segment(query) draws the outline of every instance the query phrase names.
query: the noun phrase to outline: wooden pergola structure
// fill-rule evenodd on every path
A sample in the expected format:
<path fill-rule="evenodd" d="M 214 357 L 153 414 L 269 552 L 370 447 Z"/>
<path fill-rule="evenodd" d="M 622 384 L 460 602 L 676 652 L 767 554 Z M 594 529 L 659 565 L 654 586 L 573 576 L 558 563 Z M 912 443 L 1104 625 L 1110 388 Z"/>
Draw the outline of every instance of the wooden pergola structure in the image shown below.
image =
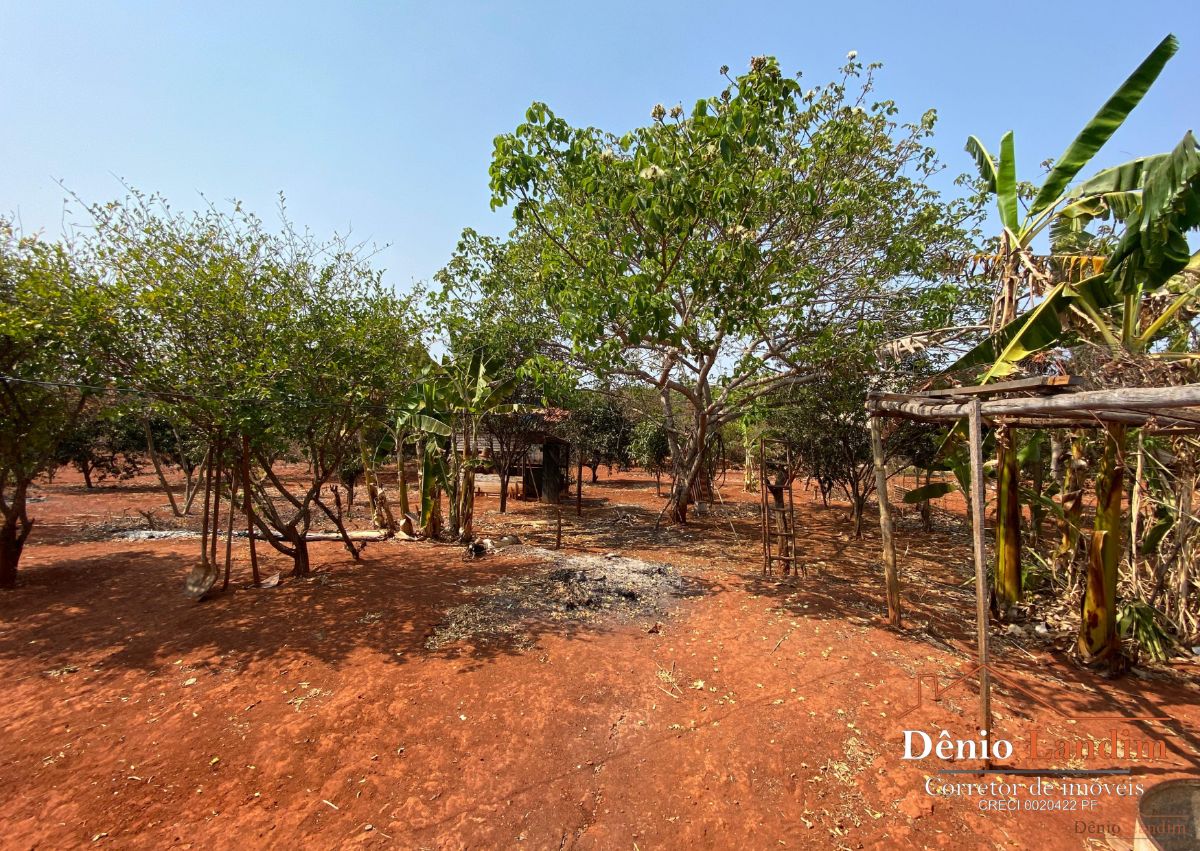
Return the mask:
<path fill-rule="evenodd" d="M 970 463 L 970 490 L 977 612 L 977 646 L 980 681 L 982 730 L 991 731 L 990 685 L 988 640 L 989 614 L 985 540 L 985 484 L 982 453 L 983 425 L 1040 428 L 1102 428 L 1111 423 L 1139 427 L 1160 434 L 1186 434 L 1200 432 L 1200 384 L 1163 387 L 1086 390 L 1078 378 L 1059 375 L 1016 380 L 986 385 L 947 388 L 912 394 L 870 393 L 866 404 L 869 412 L 879 508 L 889 623 L 898 628 L 901 624 L 900 592 L 880 419 L 887 417 L 953 425 L 967 419 Z"/>

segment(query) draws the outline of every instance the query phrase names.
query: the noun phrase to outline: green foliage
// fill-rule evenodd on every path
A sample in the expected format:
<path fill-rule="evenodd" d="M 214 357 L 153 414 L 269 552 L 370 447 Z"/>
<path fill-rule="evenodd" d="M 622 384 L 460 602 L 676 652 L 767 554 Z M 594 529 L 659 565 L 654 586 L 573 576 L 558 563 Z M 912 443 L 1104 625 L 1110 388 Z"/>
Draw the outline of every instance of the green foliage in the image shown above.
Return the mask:
<path fill-rule="evenodd" d="M 95 265 L 118 298 L 114 315 L 123 330 L 123 347 L 110 357 L 111 370 L 136 386 L 146 401 L 144 415 L 164 418 L 184 431 L 184 440 L 220 448 L 228 470 L 245 437 L 257 474 L 249 484 L 258 513 L 255 519 L 272 545 L 296 559 L 296 572 L 307 571 L 306 532 L 315 506 L 327 511 L 320 499 L 321 488 L 358 450 L 358 436 L 365 427 L 384 418 L 387 398 L 398 390 L 421 342 L 411 305 L 384 288 L 379 275 L 363 258 L 361 248 L 337 237 L 323 242 L 295 230 L 285 221 L 277 233 L 235 204 L 228 213 L 213 207 L 199 214 L 177 214 L 157 198 L 134 194 L 122 201 L 92 207 L 96 237 L 90 246 Z M 305 461 L 309 477 L 295 493 L 272 471 L 277 460 L 296 457 Z M 282 508 L 268 488 L 286 497 Z"/>
<path fill-rule="evenodd" d="M 783 440 L 791 447 L 797 468 L 790 473 L 815 478 L 827 487 L 839 486 L 851 503 L 858 532 L 865 503 L 876 488 L 869 422 L 864 399 L 881 379 L 878 366 L 869 360 L 859 359 L 842 363 L 809 383 L 771 396 L 766 422 L 768 436 Z M 888 431 L 884 444 L 887 462 L 903 457 L 907 448 L 932 444 L 933 427 L 904 420 L 893 420 L 886 423 Z"/>
<path fill-rule="evenodd" d="M 514 132 L 497 136 L 491 169 L 493 206 L 511 205 L 518 227 L 536 241 L 537 277 L 578 362 L 603 377 L 615 376 L 645 383 L 690 409 L 678 434 L 674 519 L 683 519 L 683 504 L 711 433 L 736 419 L 753 400 L 821 369 L 900 314 L 917 327 L 935 327 L 958 309 L 951 287 L 929 284 L 955 266 L 969 246 L 959 222 L 972 214 L 968 206 L 945 203 L 924 181 L 940 167 L 926 142 L 936 117 L 929 111 L 918 124 L 898 125 L 893 102 L 873 99 L 873 71 L 851 60 L 839 81 L 805 92 L 796 80 L 783 75 L 774 59 L 760 56 L 719 95 L 699 101 L 690 112 L 655 107 L 651 123 L 619 136 L 593 128 L 575 128 L 537 102 Z"/>
<path fill-rule="evenodd" d="M 1098 152 L 1120 126 L 1149 90 L 1167 62 L 1178 51 L 1178 43 L 1174 35 L 1167 35 L 1100 109 L 1056 162 L 1033 202 L 1030 212 L 1035 214 L 1054 203 L 1079 172 Z"/>
<path fill-rule="evenodd" d="M 453 358 L 467 361 L 478 351 L 491 365 L 492 374 L 503 377 L 518 376 L 523 380 L 518 393 L 525 401 L 557 393 L 563 383 L 573 388 L 574 376 L 558 374 L 561 366 L 555 342 L 559 327 L 547 303 L 538 270 L 536 238 L 518 230 L 508 241 L 484 236 L 468 228 L 463 234 L 448 264 L 434 276 L 441 289 L 431 293 L 429 301 L 434 319 Z"/>
<path fill-rule="evenodd" d="M 647 418 L 634 424 L 630 437 L 629 454 L 633 463 L 650 473 L 657 475 L 667 472 L 670 449 L 666 429 L 660 419 Z"/>
<path fill-rule="evenodd" d="M 26 494 L 32 479 L 55 463 L 64 443 L 76 429 L 84 412 L 94 404 L 92 387 L 98 383 L 102 356 L 109 350 L 118 330 L 110 309 L 110 293 L 70 254 L 70 247 L 19 234 L 9 222 L 0 219 L 0 490 L 0 586 L 11 587 L 16 583 L 17 564 L 33 523 L 27 513 Z"/>
<path fill-rule="evenodd" d="M 1072 332 L 1099 338 L 1107 346 L 1142 352 L 1169 334 L 1177 312 L 1196 300 L 1197 290 L 1177 277 L 1198 259 L 1190 253 L 1186 233 L 1200 224 L 1200 150 L 1190 131 L 1172 152 L 1134 160 L 1103 171 L 1069 191 L 1068 186 L 1139 103 L 1178 47 L 1174 36 L 1167 36 L 1126 80 L 1074 140 L 1043 182 L 1024 220 L 1018 220 L 1011 132 L 1004 137 L 998 166 L 975 136 L 968 139 L 967 149 L 976 160 L 983 183 L 996 197 L 1006 236 L 999 266 L 1002 292 L 1011 291 L 1013 312 L 998 317 L 1005 325 L 954 364 L 952 370 L 988 365 L 981 382 L 1008 375 L 1029 355 L 1065 341 Z M 1014 318 L 1017 280 L 1039 275 L 1029 252 L 1033 239 L 1049 227 L 1057 264 L 1065 273 L 1039 301 Z M 1179 297 L 1143 329 L 1143 297 L 1175 281 Z M 1104 256 L 1103 269 L 1077 282 L 1072 275 L 1072 255 Z M 1097 219 L 1125 225 L 1116 240 L 1088 233 L 1085 227 Z"/>
<path fill-rule="evenodd" d="M 612 395 L 604 392 L 584 390 L 576 393 L 570 405 L 571 415 L 568 426 L 571 437 L 583 454 L 583 463 L 594 469 L 601 464 L 625 463 L 629 460 L 632 425 L 626 417 L 620 401 Z"/>
<path fill-rule="evenodd" d="M 1136 648 L 1146 653 L 1154 662 L 1166 662 L 1175 643 L 1170 634 L 1161 623 L 1162 615 L 1154 607 L 1143 601 L 1138 600 L 1122 605 L 1117 614 L 1116 620 L 1118 633 L 1123 638 L 1131 640 Z"/>
<path fill-rule="evenodd" d="M 121 480 L 131 478 L 140 472 L 146 447 L 142 423 L 138 417 L 116 407 L 94 409 L 81 415 L 59 445 L 55 460 L 57 464 L 71 464 L 83 475 L 87 486 L 92 487 L 95 482 L 110 479 Z"/>
<path fill-rule="evenodd" d="M 932 483 L 912 489 L 906 492 L 903 498 L 904 504 L 916 504 L 930 500 L 940 498 L 958 490 L 958 486 L 949 482 L 932 482 Z"/>
<path fill-rule="evenodd" d="M 488 361 L 478 349 L 464 359 L 443 358 L 440 364 L 426 363 L 414 398 L 408 400 L 397 425 L 398 432 L 407 427 L 420 432 L 424 452 L 422 458 L 422 525 L 428 534 L 436 533 L 439 492 L 446 489 L 451 497 L 450 532 L 452 537 L 469 537 L 472 532 L 475 470 L 485 462 L 476 455 L 475 436 L 484 418 L 516 413 L 522 406 L 508 402 L 520 380 L 514 375 L 496 378 L 495 372 L 504 365 L 499 361 Z"/>

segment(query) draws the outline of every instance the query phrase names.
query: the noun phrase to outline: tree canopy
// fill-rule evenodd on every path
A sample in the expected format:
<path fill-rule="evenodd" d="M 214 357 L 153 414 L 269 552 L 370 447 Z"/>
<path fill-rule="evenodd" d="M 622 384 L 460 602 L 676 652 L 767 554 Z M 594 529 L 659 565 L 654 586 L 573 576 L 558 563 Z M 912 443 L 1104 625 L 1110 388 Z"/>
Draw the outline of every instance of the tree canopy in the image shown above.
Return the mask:
<path fill-rule="evenodd" d="M 708 434 L 737 416 L 749 401 L 776 388 L 807 379 L 890 319 L 937 326 L 957 311 L 958 293 L 944 282 L 968 249 L 972 208 L 943 199 L 925 182 L 940 166 L 927 142 L 936 118 L 930 110 L 915 124 L 898 124 L 896 104 L 873 98 L 875 67 L 850 59 L 834 83 L 805 90 L 797 78 L 786 77 L 773 58 L 759 57 L 715 96 L 698 101 L 689 112 L 655 106 L 650 124 L 620 135 L 593 128 L 574 128 L 543 104 L 534 102 L 516 131 L 497 137 L 491 170 L 493 206 L 510 204 L 518 226 L 536 235 L 544 291 L 578 360 L 599 374 L 643 381 L 659 390 L 667 412 L 671 395 L 683 399 L 691 423 L 669 431 L 677 474 L 671 514 L 686 520 L 686 496 L 700 467 Z"/>

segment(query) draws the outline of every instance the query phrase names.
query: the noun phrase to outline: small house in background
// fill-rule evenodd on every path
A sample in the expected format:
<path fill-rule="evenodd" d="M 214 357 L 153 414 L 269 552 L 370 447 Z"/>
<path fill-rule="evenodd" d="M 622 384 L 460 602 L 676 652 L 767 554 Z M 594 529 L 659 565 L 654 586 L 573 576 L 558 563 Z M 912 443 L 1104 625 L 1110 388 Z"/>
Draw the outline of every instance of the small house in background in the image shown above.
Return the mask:
<path fill-rule="evenodd" d="M 536 408 L 515 413 L 487 416 L 481 424 L 473 442 L 477 456 L 491 463 L 476 476 L 477 493 L 498 495 L 506 480 L 509 496 L 555 504 L 569 490 L 571 442 L 562 436 L 571 412 L 556 408 Z M 461 453 L 463 445 L 462 437 L 458 436 L 455 444 Z"/>

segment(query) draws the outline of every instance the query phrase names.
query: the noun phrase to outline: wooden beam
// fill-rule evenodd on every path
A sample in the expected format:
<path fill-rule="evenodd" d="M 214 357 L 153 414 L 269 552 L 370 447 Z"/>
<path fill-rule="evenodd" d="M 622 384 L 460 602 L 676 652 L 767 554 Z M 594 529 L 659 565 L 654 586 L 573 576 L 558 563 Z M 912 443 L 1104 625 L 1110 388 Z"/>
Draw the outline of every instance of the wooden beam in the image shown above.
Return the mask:
<path fill-rule="evenodd" d="M 1017 414 L 1033 414 L 1088 411 L 1098 412 L 1109 411 L 1129 411 L 1133 409 L 1168 410 L 1200 405 L 1200 383 L 1179 386 L 1146 388 L 1127 388 L 1091 391 L 1049 397 L 1016 399 L 989 400 L 982 403 L 982 412 L 985 416 L 1008 413 Z"/>
<path fill-rule="evenodd" d="M 1049 389 L 1065 390 L 1084 386 L 1082 379 L 1073 376 L 1055 375 L 1019 379 L 991 384 L 945 388 L 925 391 L 919 395 L 930 397 L 979 396 L 987 396 L 1010 392 Z"/>
<path fill-rule="evenodd" d="M 970 488 L 972 523 L 972 534 L 976 587 L 977 621 L 977 647 L 979 660 L 981 729 L 989 735 L 991 731 L 989 629 L 989 616 L 985 540 L 985 501 L 984 470 L 982 452 L 982 425 L 981 402 L 977 397 L 970 404 L 969 417 Z"/>
<path fill-rule="evenodd" d="M 968 414 L 968 404 L 959 402 L 930 400 L 920 396 L 897 394 L 875 394 L 868 401 L 868 409 L 872 412 L 934 422 L 948 422 L 957 421 Z"/>
<path fill-rule="evenodd" d="M 881 432 L 881 424 L 878 418 L 870 418 L 873 460 L 875 469 L 880 521 L 889 624 L 897 628 L 901 626 L 900 590 L 896 564 L 895 546 L 893 536 L 893 525 L 887 489 L 887 478 Z"/>
<path fill-rule="evenodd" d="M 1195 426 L 1200 419 L 1198 412 L 1196 421 L 1190 421 L 1182 416 L 1172 418 L 1170 411 L 1200 405 L 1200 383 L 1173 387 L 1133 388 L 1078 392 L 1060 396 L 988 400 L 981 403 L 984 419 L 993 420 L 999 417 L 1025 417 L 1031 419 L 1078 419 L 1081 425 L 1091 422 L 1113 422 L 1137 425 L 1153 420 L 1160 426 Z M 871 395 L 867 404 L 872 413 L 935 422 L 953 422 L 969 415 L 969 402 L 943 401 L 913 394 L 880 393 Z"/>

